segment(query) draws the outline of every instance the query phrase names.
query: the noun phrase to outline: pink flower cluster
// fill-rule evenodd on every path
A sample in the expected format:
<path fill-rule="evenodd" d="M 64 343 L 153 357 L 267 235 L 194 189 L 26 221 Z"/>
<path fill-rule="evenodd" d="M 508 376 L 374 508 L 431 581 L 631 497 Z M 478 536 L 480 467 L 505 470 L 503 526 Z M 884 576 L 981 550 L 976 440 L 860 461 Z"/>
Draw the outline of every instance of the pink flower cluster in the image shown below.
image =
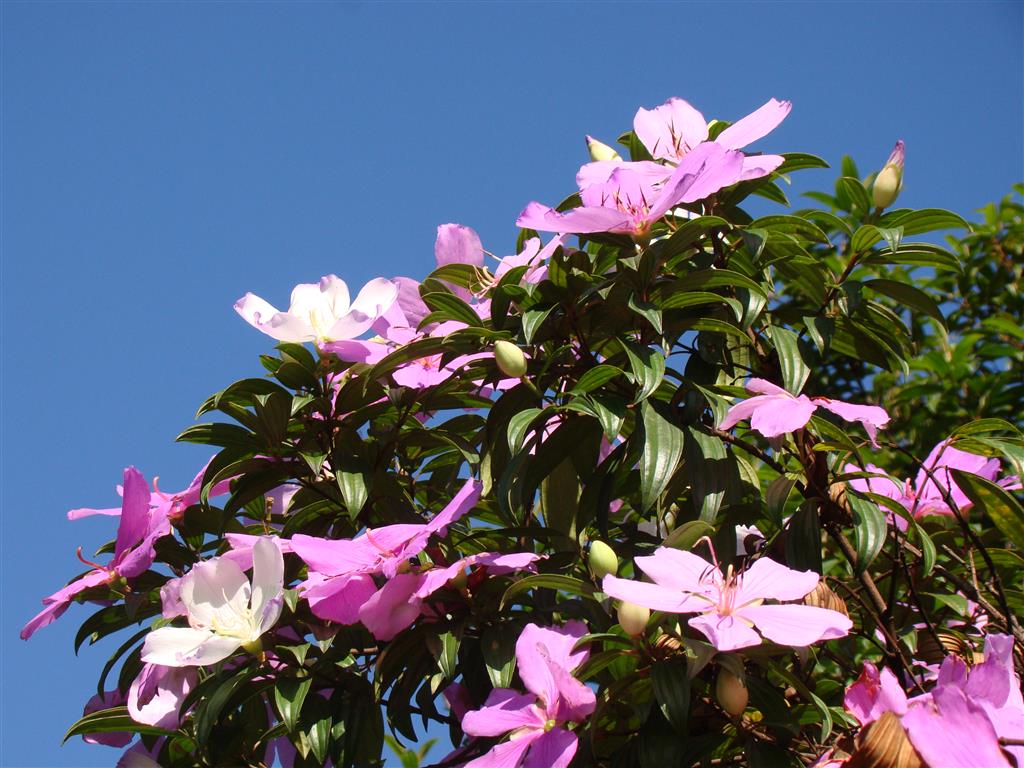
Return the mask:
<path fill-rule="evenodd" d="M 867 662 L 859 679 L 846 691 L 845 706 L 862 726 L 867 726 L 888 711 L 897 715 L 912 745 L 927 765 L 960 768 L 979 766 L 1013 768 L 1007 752 L 1017 766 L 1024 765 L 1024 746 L 1020 742 L 1024 737 L 1024 699 L 1021 692 L 1021 682 L 1014 670 L 1012 636 L 992 634 L 986 637 L 983 661 L 970 668 L 958 656 L 948 656 L 941 665 L 936 682 L 931 691 L 909 699 L 893 673 L 886 668 L 881 671 Z M 1007 739 L 1018 743 L 1000 744 L 1000 739 Z"/>

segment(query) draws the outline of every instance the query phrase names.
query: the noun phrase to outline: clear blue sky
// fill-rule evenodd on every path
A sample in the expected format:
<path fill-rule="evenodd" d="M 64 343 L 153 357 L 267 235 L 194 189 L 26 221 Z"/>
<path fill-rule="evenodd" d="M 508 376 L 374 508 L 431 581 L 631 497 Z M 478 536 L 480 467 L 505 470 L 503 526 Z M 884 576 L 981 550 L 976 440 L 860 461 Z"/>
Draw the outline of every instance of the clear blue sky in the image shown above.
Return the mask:
<path fill-rule="evenodd" d="M 586 132 L 610 141 L 630 125 L 634 111 L 678 94 L 712 117 L 735 120 L 774 96 L 794 101 L 791 117 L 757 149 L 816 152 L 834 164 L 849 152 L 866 172 L 884 161 L 897 137 L 907 141 L 908 165 L 902 203 L 950 208 L 967 215 L 1022 179 L 1022 4 L 992 3 L 426 4 L 0 2 L 2 18 L 2 583 L 0 762 L 3 766 L 110 766 L 117 752 L 59 739 L 77 717 L 114 642 L 72 653 L 72 637 L 89 609 L 78 606 L 24 644 L 16 632 L 39 608 L 39 600 L 77 572 L 76 546 L 89 552 L 113 535 L 110 520 L 66 521 L 63 513 L 73 507 L 114 505 L 114 487 L 128 463 L 175 491 L 189 480 L 208 452 L 171 442 L 206 395 L 243 376 L 262 373 L 256 357 L 269 343 L 233 313 L 232 302 L 248 290 L 285 305 L 292 286 L 334 271 L 356 288 L 375 275 L 424 276 L 431 268 L 435 226 L 452 220 L 475 227 L 496 254 L 512 252 L 517 212 L 531 199 L 555 203 L 572 190 Z M 831 183 L 832 171 L 804 172 L 800 188 Z"/>

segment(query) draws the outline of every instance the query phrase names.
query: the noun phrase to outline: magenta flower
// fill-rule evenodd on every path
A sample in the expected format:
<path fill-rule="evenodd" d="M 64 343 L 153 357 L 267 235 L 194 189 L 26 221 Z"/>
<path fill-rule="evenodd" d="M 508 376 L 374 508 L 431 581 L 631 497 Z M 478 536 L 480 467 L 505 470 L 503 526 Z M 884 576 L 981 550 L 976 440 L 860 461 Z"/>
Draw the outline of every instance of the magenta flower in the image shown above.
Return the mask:
<path fill-rule="evenodd" d="M 1013 665 L 1013 638 L 1006 635 L 987 635 L 985 645 L 984 661 L 969 669 L 958 656 L 947 656 L 940 668 L 935 687 L 929 692 L 908 700 L 892 672 L 886 669 L 879 672 L 868 663 L 860 678 L 846 693 L 845 705 L 863 726 L 872 722 L 890 710 L 899 717 L 913 746 L 927 764 L 966 768 L 970 766 L 1011 766 L 1002 750 L 1012 754 L 1018 766 L 1024 764 L 1024 745 L 1000 745 L 999 739 L 1020 739 L 1024 731 L 1024 698 Z"/>
<path fill-rule="evenodd" d="M 123 498 L 113 560 L 105 566 L 83 561 L 94 568 L 55 593 L 43 599 L 44 609 L 25 625 L 20 634 L 22 639 L 28 639 L 38 629 L 51 623 L 64 613 L 76 595 L 91 588 L 107 585 L 117 580 L 137 577 L 149 568 L 155 557 L 155 541 L 170 533 L 170 524 L 163 512 L 151 504 L 151 495 L 144 477 L 136 468 L 130 467 L 124 470 Z"/>
<path fill-rule="evenodd" d="M 764 605 L 765 599 L 797 600 L 811 592 L 819 582 L 819 574 L 792 570 L 763 556 L 744 571 L 733 573 L 731 566 L 725 575 L 717 566 L 690 552 L 661 547 L 650 556 L 636 558 L 637 565 L 655 583 L 648 583 L 607 576 L 603 580 L 603 591 L 612 597 L 656 610 L 673 613 L 700 613 L 689 621 L 689 625 L 704 634 L 719 651 L 728 651 L 761 644 L 762 636 L 778 644 L 802 647 L 823 640 L 846 636 L 852 624 L 848 617 L 836 611 L 807 605 Z"/>
<path fill-rule="evenodd" d="M 692 151 L 708 140 L 710 127 L 701 113 L 684 100 L 672 97 L 665 104 L 650 110 L 640 108 L 634 119 L 634 132 L 654 158 L 679 163 Z M 781 123 L 791 110 L 791 102 L 773 99 L 752 113 L 737 121 L 720 133 L 713 142 L 727 149 L 737 150 L 765 136 Z M 784 158 L 775 154 L 743 158 L 741 181 L 765 176 L 782 164 Z"/>
<path fill-rule="evenodd" d="M 843 401 L 822 397 L 795 396 L 778 386 L 761 378 L 752 378 L 746 384 L 746 389 L 756 395 L 734 405 L 729 410 L 719 428 L 725 430 L 731 429 L 740 421 L 750 419 L 751 428 L 770 439 L 800 429 L 806 425 L 817 408 L 821 407 L 848 421 L 858 421 L 863 425 L 872 443 L 876 444 L 877 430 L 886 426 L 891 418 L 883 408 L 876 406 L 851 404 Z"/>
<path fill-rule="evenodd" d="M 177 521 L 188 507 L 199 503 L 203 478 L 209 461 L 194 478 L 185 490 L 175 493 L 168 493 L 158 490 L 158 478 L 154 477 L 152 482 L 153 488 L 150 498 L 154 519 L 166 518 L 172 521 Z M 100 509 L 84 508 L 71 510 L 66 514 L 70 521 L 94 515 L 117 516 L 121 514 L 121 507 Z M 230 479 L 216 483 L 210 493 L 210 499 L 222 495 L 230 491 Z M 117 485 L 117 493 L 122 496 L 123 486 Z"/>
<path fill-rule="evenodd" d="M 367 330 L 397 299 L 398 287 L 391 281 L 380 278 L 369 281 L 352 302 L 346 283 L 335 275 L 326 275 L 316 284 L 298 284 L 292 291 L 288 312 L 281 312 L 260 297 L 248 293 L 235 303 L 234 308 L 250 325 L 280 341 L 291 342 L 321 342 L 355 338 Z"/>
<path fill-rule="evenodd" d="M 465 514 L 476 504 L 482 489 L 480 482 L 469 479 L 448 505 L 426 524 L 398 524 L 367 530 L 353 540 L 331 540 L 299 534 L 290 539 L 293 550 L 308 566 L 308 578 L 298 586 L 314 614 L 320 618 L 344 624 L 354 624 L 360 620 L 360 608 L 378 591 L 372 575 L 379 574 L 390 580 L 409 567 L 409 560 L 424 549 L 433 534 L 443 535 L 447 527 Z"/>
<path fill-rule="evenodd" d="M 1019 477 L 1011 476 L 997 480 L 1001 468 L 999 459 L 985 457 L 963 451 L 953 447 L 948 438 L 936 445 L 924 461 L 913 482 L 908 479 L 901 482 L 873 464 L 867 464 L 863 470 L 874 475 L 868 478 L 856 478 L 849 481 L 850 486 L 858 491 L 875 493 L 897 501 L 918 518 L 930 515 L 942 515 L 953 516 L 953 512 L 946 500 L 947 494 L 961 512 L 967 512 L 974 504 L 953 480 L 950 470 L 956 469 L 973 474 L 995 483 L 1008 490 L 1016 490 L 1022 488 Z M 846 473 L 862 471 L 856 465 L 846 464 L 842 470 Z M 900 528 L 905 530 L 907 522 L 898 516 L 896 521 Z"/>
<path fill-rule="evenodd" d="M 701 200 L 740 180 L 742 174 L 743 154 L 712 143 L 705 143 L 687 154 L 674 170 L 649 163 L 621 163 L 606 161 L 613 166 L 606 180 L 583 187 L 580 192 L 583 206 L 560 212 L 536 202 L 529 203 L 517 219 L 516 226 L 557 233 L 586 233 L 613 232 L 644 236 L 652 224 L 677 205 Z"/>
<path fill-rule="evenodd" d="M 588 632 L 583 622 L 569 621 L 562 627 L 543 628 L 531 623 L 525 627 L 516 644 L 516 653 L 519 675 L 529 693 L 521 694 L 514 690 L 501 688 L 493 690 L 481 709 L 465 713 L 461 722 L 463 731 L 469 736 L 493 737 L 511 734 L 510 739 L 497 745 L 485 754 L 466 764 L 465 768 L 567 768 L 578 747 L 577 736 L 563 725 L 581 722 L 596 709 L 596 697 L 592 690 L 571 675 L 586 660 L 590 652 L 586 649 L 573 650 L 576 642 Z"/>

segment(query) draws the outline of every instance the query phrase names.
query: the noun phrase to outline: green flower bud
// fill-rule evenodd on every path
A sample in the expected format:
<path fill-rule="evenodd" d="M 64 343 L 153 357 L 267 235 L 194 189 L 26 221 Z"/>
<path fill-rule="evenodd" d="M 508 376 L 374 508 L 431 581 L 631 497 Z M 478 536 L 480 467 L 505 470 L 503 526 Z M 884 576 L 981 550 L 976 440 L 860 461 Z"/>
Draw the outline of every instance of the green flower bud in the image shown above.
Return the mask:
<path fill-rule="evenodd" d="M 500 340 L 495 343 L 494 355 L 497 364 L 502 373 L 511 378 L 521 378 L 527 372 L 527 362 L 525 356 L 520 348 L 511 342 Z"/>
<path fill-rule="evenodd" d="M 588 562 L 590 569 L 596 580 L 600 581 L 607 575 L 617 575 L 618 561 L 615 551 L 607 544 L 600 540 L 591 540 L 589 549 Z"/>
<path fill-rule="evenodd" d="M 726 669 L 720 668 L 717 678 L 715 693 L 716 699 L 724 711 L 731 716 L 737 717 L 743 713 L 747 706 L 749 699 L 749 693 L 744 681 Z"/>
<path fill-rule="evenodd" d="M 588 135 L 586 138 L 587 147 L 590 155 L 593 161 L 621 161 L 622 159 L 618 152 L 614 148 L 599 141 Z"/>
<path fill-rule="evenodd" d="M 873 204 L 879 209 L 891 206 L 896 200 L 901 189 L 905 156 L 904 142 L 900 140 L 896 144 L 894 149 L 885 165 L 875 178 L 872 189 Z"/>
<path fill-rule="evenodd" d="M 618 606 L 617 613 L 619 624 L 628 635 L 635 637 L 643 634 L 650 618 L 650 609 L 644 606 L 640 606 L 629 602 L 621 601 Z"/>

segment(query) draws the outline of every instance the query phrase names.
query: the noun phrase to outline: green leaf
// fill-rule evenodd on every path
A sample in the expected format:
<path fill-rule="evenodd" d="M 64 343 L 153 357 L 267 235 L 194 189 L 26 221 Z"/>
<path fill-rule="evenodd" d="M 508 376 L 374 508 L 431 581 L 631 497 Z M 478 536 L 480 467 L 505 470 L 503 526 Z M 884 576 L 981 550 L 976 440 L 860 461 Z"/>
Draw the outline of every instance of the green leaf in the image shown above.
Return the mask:
<path fill-rule="evenodd" d="M 830 167 L 826 161 L 814 155 L 805 153 L 783 153 L 784 163 L 776 169 L 775 173 L 783 174 L 798 170 Z"/>
<path fill-rule="evenodd" d="M 1017 548 L 1024 550 L 1024 509 L 1014 497 L 1001 487 L 976 475 L 957 469 L 951 469 L 955 483 L 979 509 L 989 516 L 997 527 Z"/>
<path fill-rule="evenodd" d="M 96 711 L 82 717 L 71 726 L 63 738 L 62 743 L 74 736 L 97 733 L 131 732 L 136 733 L 163 736 L 172 736 L 174 732 L 152 726 L 141 724 L 133 720 L 129 714 L 126 705 Z"/>
<path fill-rule="evenodd" d="M 483 321 L 473 308 L 459 297 L 451 293 L 439 291 L 426 293 L 422 297 L 425 304 L 432 310 L 434 315 L 443 315 L 443 319 L 439 317 L 434 319 L 452 320 L 466 323 L 470 328 L 481 326 Z"/>
<path fill-rule="evenodd" d="M 665 539 L 662 546 L 688 551 L 692 549 L 701 538 L 713 536 L 715 532 L 714 527 L 703 520 L 690 520 L 675 528 Z"/>
<path fill-rule="evenodd" d="M 931 297 L 921 290 L 903 282 L 884 279 L 873 279 L 863 283 L 863 287 L 892 298 L 899 303 L 915 310 L 932 318 L 944 328 L 946 327 L 946 321 L 939 307 Z"/>
<path fill-rule="evenodd" d="M 299 678 L 278 677 L 274 687 L 274 694 L 277 710 L 289 732 L 294 732 L 307 694 L 312 684 L 312 678 Z"/>
<path fill-rule="evenodd" d="M 774 326 L 771 330 L 771 338 L 777 352 L 782 373 L 784 388 L 793 395 L 799 395 L 811 371 L 809 366 L 805 363 L 801 352 L 797 335 L 790 330 L 779 326 Z"/>
<path fill-rule="evenodd" d="M 627 304 L 630 310 L 647 320 L 654 330 L 659 334 L 663 334 L 662 319 L 662 315 L 660 307 L 652 302 L 642 301 L 638 300 L 635 295 L 630 295 Z"/>
<path fill-rule="evenodd" d="M 836 186 L 839 197 L 849 201 L 849 207 L 846 209 L 856 212 L 869 212 L 872 206 L 870 195 L 859 179 L 845 176 L 839 178 L 836 182 Z"/>
<path fill-rule="evenodd" d="M 480 645 L 488 677 L 495 688 L 508 688 L 511 684 L 516 663 L 515 646 L 519 631 L 508 626 L 497 626 L 486 629 L 481 636 Z"/>
<path fill-rule="evenodd" d="M 685 661 L 667 660 L 653 663 L 650 672 L 654 694 L 663 715 L 680 737 L 685 738 L 688 732 L 688 724 L 690 693 L 690 678 L 687 672 L 687 665 Z"/>
<path fill-rule="evenodd" d="M 441 634 L 441 653 L 438 659 L 439 666 L 446 679 L 453 681 L 458 673 L 457 666 L 460 641 L 458 637 L 454 633 L 449 631 Z"/>
<path fill-rule="evenodd" d="M 176 441 L 211 445 L 246 450 L 253 450 L 259 447 L 260 443 L 252 432 L 240 426 L 226 423 L 207 423 L 192 426 L 186 429 L 175 438 Z"/>
<path fill-rule="evenodd" d="M 623 340 L 623 347 L 629 360 L 630 365 L 639 388 L 634 402 L 640 402 L 644 400 L 658 388 L 664 376 L 666 367 L 665 357 L 658 351 L 631 341 Z"/>
<path fill-rule="evenodd" d="M 514 414 L 509 420 L 507 428 L 507 440 L 510 453 L 515 454 L 522 448 L 526 433 L 530 425 L 542 412 L 540 408 L 528 408 Z"/>
<path fill-rule="evenodd" d="M 524 311 L 522 318 L 522 328 L 525 342 L 532 345 L 535 336 L 540 327 L 555 307 L 535 308 Z"/>
<path fill-rule="evenodd" d="M 798 570 L 811 570 L 822 574 L 821 530 L 816 501 L 812 500 L 805 501 L 789 521 L 785 544 L 786 560 L 789 567 Z"/>
<path fill-rule="evenodd" d="M 684 446 L 684 435 L 682 431 L 659 412 L 660 404 L 656 407 L 648 401 L 644 401 L 641 406 L 641 416 L 643 445 L 640 464 L 641 506 L 644 513 L 653 506 L 669 483 L 682 457 Z"/>
<path fill-rule="evenodd" d="M 724 444 L 719 438 L 701 432 L 692 427 L 687 427 L 684 433 L 685 472 L 690 483 L 693 504 L 701 520 L 710 524 L 714 523 L 726 492 L 733 467 L 729 463 L 729 456 Z"/>
<path fill-rule="evenodd" d="M 624 375 L 624 371 L 615 366 L 607 364 L 598 364 L 585 372 L 579 379 L 576 385 L 570 390 L 570 394 L 581 394 L 589 392 L 602 386 L 609 381 L 620 375 Z"/>
<path fill-rule="evenodd" d="M 916 210 L 899 210 L 890 212 L 881 218 L 880 224 L 889 228 L 902 227 L 905 235 L 913 235 L 940 230 L 957 229 L 971 230 L 970 224 L 960 216 L 950 211 L 941 209 L 920 209 Z"/>
<path fill-rule="evenodd" d="M 577 578 L 556 574 L 533 574 L 518 580 L 507 588 L 500 601 L 499 608 L 503 609 L 509 602 L 515 596 L 532 589 L 551 589 L 591 598 L 595 592 L 593 586 Z"/>
<path fill-rule="evenodd" d="M 853 515 L 854 532 L 857 555 L 856 571 L 860 573 L 867 569 L 877 556 L 884 545 L 888 534 L 888 524 L 886 515 L 880 510 L 876 504 L 859 497 L 854 493 L 848 492 L 846 497 L 850 505 Z"/>
<path fill-rule="evenodd" d="M 812 222 L 803 217 L 788 215 L 773 215 L 760 218 L 747 225 L 751 228 L 779 232 L 805 240 L 827 244 L 829 240 L 827 234 Z"/>

